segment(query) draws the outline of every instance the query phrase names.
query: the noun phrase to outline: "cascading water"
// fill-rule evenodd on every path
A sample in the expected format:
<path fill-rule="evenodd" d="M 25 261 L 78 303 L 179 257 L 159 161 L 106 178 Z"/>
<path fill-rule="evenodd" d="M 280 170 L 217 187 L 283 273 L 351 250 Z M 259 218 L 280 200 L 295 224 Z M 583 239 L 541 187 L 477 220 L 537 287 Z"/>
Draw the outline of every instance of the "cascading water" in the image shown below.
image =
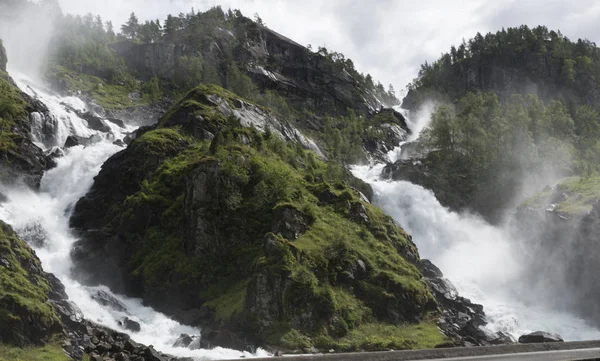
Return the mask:
<path fill-rule="evenodd" d="M 380 178 L 384 163 L 365 166 L 355 166 L 352 170 L 354 175 L 372 185 L 375 193 L 374 202 L 395 219 L 412 235 L 422 257 L 430 260 L 442 270 L 445 276 L 454 284 L 461 295 L 483 305 L 489 323 L 486 327 L 491 331 L 502 331 L 516 338 L 525 333 L 541 330 L 560 334 L 566 341 L 600 339 L 600 331 L 586 324 L 584 320 L 545 305 L 543 294 L 535 294 L 522 282 L 527 260 L 522 257 L 521 245 L 508 231 L 491 225 L 477 216 L 452 212 L 442 206 L 431 191 L 406 181 L 385 181 Z M 409 139 L 388 155 L 392 162 L 402 156 L 401 148 L 403 144 L 417 139 L 421 130 L 426 127 L 430 112 L 426 113 L 408 125 L 413 131 Z"/>
<path fill-rule="evenodd" d="M 38 193 L 26 187 L 7 188 L 0 184 L 0 191 L 8 196 L 8 201 L 0 204 L 0 218 L 13 226 L 24 239 L 30 240 L 46 271 L 53 273 L 62 281 L 70 298 L 81 310 L 85 318 L 122 332 L 128 333 L 138 342 L 154 346 L 157 350 L 174 356 L 189 357 L 202 360 L 269 356 L 266 352 L 260 349 L 255 353 L 220 348 L 208 349 L 192 349 L 172 346 L 181 334 L 200 335 L 200 330 L 182 325 L 148 307 L 143 306 L 141 301 L 113 294 L 105 287 L 86 287 L 72 280 L 70 251 L 75 239 L 69 229 L 68 222 L 73 206 L 90 188 L 103 163 L 113 154 L 123 149 L 112 143 L 134 130 L 133 126 L 122 128 L 109 122 L 104 122 L 112 131 L 104 133 L 90 129 L 86 120 L 79 117 L 75 111 L 85 111 L 85 104 L 78 98 L 53 96 L 37 88 L 25 77 L 13 72 L 15 80 L 20 88 L 45 104 L 50 114 L 32 114 L 32 128 L 35 143 L 43 149 L 62 146 L 69 135 L 95 139 L 93 143 L 85 147 L 81 145 L 66 149 L 63 156 L 57 160 L 57 166 L 45 173 Z M 122 326 L 121 322 L 126 316 L 141 324 L 141 330 L 133 334 Z M 107 307 L 94 300 L 98 294 L 105 295 L 120 307 Z"/>

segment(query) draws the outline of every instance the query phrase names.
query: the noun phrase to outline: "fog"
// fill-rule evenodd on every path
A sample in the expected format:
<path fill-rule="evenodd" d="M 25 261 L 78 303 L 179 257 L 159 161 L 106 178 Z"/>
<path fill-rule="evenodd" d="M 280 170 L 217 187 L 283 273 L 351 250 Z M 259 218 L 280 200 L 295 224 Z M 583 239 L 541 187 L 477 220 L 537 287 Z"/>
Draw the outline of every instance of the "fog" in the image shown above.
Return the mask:
<path fill-rule="evenodd" d="M 17 70 L 27 74 L 31 77 L 39 80 L 46 62 L 51 43 L 55 28 L 55 20 L 61 11 L 58 5 L 47 2 L 37 5 L 14 0 L 0 1 L 0 36 L 7 51 L 8 59 L 8 68 Z"/>

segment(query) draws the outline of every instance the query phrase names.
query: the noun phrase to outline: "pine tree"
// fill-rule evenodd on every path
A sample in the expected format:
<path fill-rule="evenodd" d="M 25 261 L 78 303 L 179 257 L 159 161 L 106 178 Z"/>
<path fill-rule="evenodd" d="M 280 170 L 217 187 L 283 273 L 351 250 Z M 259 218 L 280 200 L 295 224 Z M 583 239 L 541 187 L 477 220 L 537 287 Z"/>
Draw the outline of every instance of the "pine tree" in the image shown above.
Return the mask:
<path fill-rule="evenodd" d="M 124 35 L 128 38 L 132 40 L 134 40 L 138 37 L 140 29 L 139 21 L 137 17 L 134 12 L 132 12 L 128 21 L 126 24 L 122 25 L 121 30 L 123 34 Z"/>

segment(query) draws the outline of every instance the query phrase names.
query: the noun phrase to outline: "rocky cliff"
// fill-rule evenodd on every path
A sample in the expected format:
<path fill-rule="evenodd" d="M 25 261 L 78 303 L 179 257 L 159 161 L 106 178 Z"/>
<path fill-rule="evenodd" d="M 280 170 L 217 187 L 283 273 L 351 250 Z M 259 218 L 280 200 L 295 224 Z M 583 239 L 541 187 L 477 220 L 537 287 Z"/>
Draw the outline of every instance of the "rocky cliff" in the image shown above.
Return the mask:
<path fill-rule="evenodd" d="M 230 27 L 222 20 L 208 31 L 203 32 L 202 40 L 191 43 L 181 39 L 152 44 L 138 44 L 126 41 L 114 44 L 112 48 L 123 58 L 131 70 L 145 77 L 156 76 L 170 82 L 185 69 L 184 63 L 191 58 L 197 59 L 207 67 L 212 67 L 217 71 L 214 82 L 219 80 L 228 89 L 228 64 L 239 64 L 244 72 L 257 84 L 262 91 L 273 90 L 286 99 L 292 106 L 302 109 L 308 109 L 321 114 L 344 113 L 350 108 L 365 116 L 383 106 L 382 101 L 350 74 L 340 65 L 335 63 L 321 54 L 311 52 L 305 47 L 245 17 L 240 17 L 231 21 Z"/>
<path fill-rule="evenodd" d="M 51 303 L 61 297 L 55 297 L 62 285 L 53 276 L 43 272 L 40 262 L 34 252 L 25 242 L 18 238 L 10 226 L 0 221 L 0 322 L 3 326 L 0 330 L 0 342 L 21 346 L 42 344 L 48 342 L 55 335 L 62 331 L 62 326 L 58 314 Z"/>
<path fill-rule="evenodd" d="M 416 334 L 400 337 L 405 326 L 421 324 L 438 343 L 444 341 L 432 320 L 437 304 L 417 267 L 420 263 L 417 250 L 410 238 L 393 220 L 371 205 L 361 192 L 350 184 L 360 184 L 343 170 L 332 167 L 319 158 L 318 150 L 297 131 L 265 110 L 243 101 L 227 91 L 213 86 L 201 86 L 190 93 L 153 128 L 146 131 L 126 149 L 106 162 L 88 195 L 77 203 L 70 224 L 83 236 L 72 255 L 86 282 L 107 284 L 118 291 L 142 298 L 151 305 L 189 324 L 203 326 L 205 341 L 238 348 L 248 344 L 272 345 L 294 350 L 314 346 L 342 350 L 371 348 L 356 339 L 368 327 L 377 328 L 383 341 L 395 348 L 423 347 Z"/>

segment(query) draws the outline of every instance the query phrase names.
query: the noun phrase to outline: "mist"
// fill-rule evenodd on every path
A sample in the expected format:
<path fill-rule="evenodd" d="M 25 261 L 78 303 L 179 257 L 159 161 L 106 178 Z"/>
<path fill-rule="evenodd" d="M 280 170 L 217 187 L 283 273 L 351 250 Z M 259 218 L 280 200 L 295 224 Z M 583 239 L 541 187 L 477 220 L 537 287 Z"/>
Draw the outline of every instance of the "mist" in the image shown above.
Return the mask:
<path fill-rule="evenodd" d="M 372 184 L 375 194 L 374 203 L 395 219 L 409 233 L 417 246 L 421 257 L 432 261 L 456 287 L 460 295 L 484 306 L 488 324 L 485 328 L 490 331 L 507 333 L 516 339 L 523 334 L 539 330 L 559 334 L 566 340 L 586 340 L 600 338 L 600 330 L 579 312 L 575 294 L 585 292 L 573 286 L 572 275 L 567 270 L 568 265 L 567 258 L 573 258 L 574 248 L 573 227 L 554 221 L 555 227 L 551 229 L 540 228 L 539 219 L 530 219 L 526 223 L 512 206 L 521 204 L 524 199 L 537 193 L 539 188 L 561 177 L 561 173 L 551 164 L 545 164 L 538 170 L 527 169 L 524 165 L 511 175 L 519 175 L 517 192 L 506 196 L 512 199 L 502 211 L 502 221 L 492 224 L 478 215 L 468 211 L 454 212 L 441 205 L 432 191 L 410 182 L 381 180 L 384 163 L 368 166 L 357 166 L 352 168 L 354 175 Z M 400 153 L 403 160 L 423 154 L 412 151 L 403 151 L 402 148 L 411 147 L 410 141 L 418 139 L 421 132 L 428 127 L 432 115 L 441 103 L 429 100 L 412 113 L 408 123 L 413 131 L 411 139 L 390 154 L 391 161 Z M 548 242 L 548 235 L 561 231 L 553 244 Z M 543 210 L 541 216 L 546 221 Z"/>
<path fill-rule="evenodd" d="M 9 69 L 23 73 L 37 80 L 41 80 L 51 46 L 55 45 L 52 40 L 57 25 L 56 21 L 62 13 L 58 4 L 51 1 L 40 2 L 39 4 L 17 0 L 0 2 L 0 36 L 7 51 Z"/>

